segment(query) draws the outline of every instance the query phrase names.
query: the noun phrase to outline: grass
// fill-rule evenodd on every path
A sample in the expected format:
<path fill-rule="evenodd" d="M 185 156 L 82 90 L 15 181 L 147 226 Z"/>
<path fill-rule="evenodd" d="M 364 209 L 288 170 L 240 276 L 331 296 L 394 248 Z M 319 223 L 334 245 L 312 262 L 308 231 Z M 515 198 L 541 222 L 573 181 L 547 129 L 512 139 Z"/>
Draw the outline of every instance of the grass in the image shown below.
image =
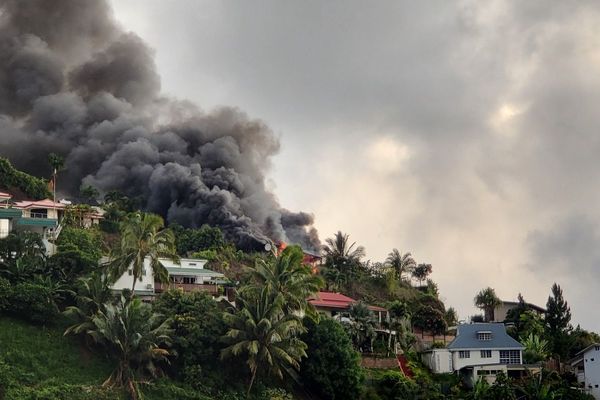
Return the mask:
<path fill-rule="evenodd" d="M 118 400 L 127 398 L 123 391 L 104 389 L 100 385 L 111 373 L 113 366 L 112 362 L 98 354 L 90 352 L 73 337 L 63 335 L 66 326 L 60 322 L 51 327 L 37 326 L 16 319 L 0 316 L 0 400 Z M 172 399 L 193 400 L 210 400 L 197 393 L 181 387 L 168 379 L 163 379 L 143 389 L 147 400 L 168 400 Z"/>
<path fill-rule="evenodd" d="M 81 346 L 74 337 L 63 337 L 64 327 L 52 327 L 35 326 L 14 319 L 1 317 L 0 322 L 0 358 L 18 373 L 20 384 L 27 385 L 38 385 L 49 380 L 69 384 L 100 385 L 109 375 L 112 369 L 111 363 L 90 353 Z"/>

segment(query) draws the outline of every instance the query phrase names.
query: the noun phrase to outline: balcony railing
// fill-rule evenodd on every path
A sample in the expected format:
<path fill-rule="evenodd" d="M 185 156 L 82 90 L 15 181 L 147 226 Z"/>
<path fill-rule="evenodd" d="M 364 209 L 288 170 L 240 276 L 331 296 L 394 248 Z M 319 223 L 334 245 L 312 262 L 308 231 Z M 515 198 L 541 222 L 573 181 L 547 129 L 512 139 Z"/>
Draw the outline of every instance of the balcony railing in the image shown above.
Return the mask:
<path fill-rule="evenodd" d="M 155 282 L 155 292 L 159 293 L 169 289 L 181 289 L 185 292 L 200 291 L 205 291 L 209 293 L 214 295 L 218 294 L 218 286 L 209 284 L 196 284 L 174 283 L 173 282 L 167 283 L 161 283 Z"/>
<path fill-rule="evenodd" d="M 44 213 L 30 212 L 28 217 L 31 218 L 41 218 L 46 219 L 48 218 L 48 214 L 46 213 Z M 26 215 L 23 216 L 27 217 Z"/>

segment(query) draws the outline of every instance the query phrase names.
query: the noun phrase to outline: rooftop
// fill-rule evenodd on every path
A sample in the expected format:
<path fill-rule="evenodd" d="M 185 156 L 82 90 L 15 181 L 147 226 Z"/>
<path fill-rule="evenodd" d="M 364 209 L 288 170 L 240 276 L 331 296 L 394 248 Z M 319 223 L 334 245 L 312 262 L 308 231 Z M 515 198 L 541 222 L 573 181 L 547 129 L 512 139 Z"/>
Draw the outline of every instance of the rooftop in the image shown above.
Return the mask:
<path fill-rule="evenodd" d="M 14 206 L 17 208 L 25 209 L 36 208 L 49 208 L 64 209 L 65 205 L 61 203 L 55 202 L 49 199 L 43 199 L 45 200 L 33 201 L 20 201 L 15 203 Z"/>
<path fill-rule="evenodd" d="M 313 298 L 309 299 L 309 303 L 316 307 L 328 308 L 343 309 L 347 309 L 353 304 L 358 302 L 358 301 L 342 294 L 333 292 L 318 292 Z M 383 312 L 387 311 L 386 309 L 381 307 L 375 306 L 368 306 L 369 309 L 373 311 L 379 311 Z"/>
<path fill-rule="evenodd" d="M 504 324 L 500 323 L 474 323 L 470 324 L 462 324 L 458 325 L 456 338 L 448 345 L 448 349 L 454 350 L 463 349 L 478 349 L 482 348 L 489 349 L 524 349 L 523 345 L 507 334 Z M 491 333 L 491 338 L 488 340 L 480 340 L 477 333 Z"/>

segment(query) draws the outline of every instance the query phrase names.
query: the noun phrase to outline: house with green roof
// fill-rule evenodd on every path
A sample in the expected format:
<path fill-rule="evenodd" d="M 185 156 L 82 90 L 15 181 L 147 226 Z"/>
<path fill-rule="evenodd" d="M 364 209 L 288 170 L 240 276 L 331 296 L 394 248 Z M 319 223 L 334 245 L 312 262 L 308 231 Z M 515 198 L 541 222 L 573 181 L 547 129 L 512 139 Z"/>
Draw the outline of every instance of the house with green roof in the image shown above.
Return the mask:
<path fill-rule="evenodd" d="M 225 276 L 221 273 L 205 268 L 206 260 L 202 259 L 182 258 L 178 264 L 168 259 L 159 259 L 159 261 L 165 268 L 169 275 L 169 281 L 165 283 L 158 282 L 154 276 L 152 268 L 150 268 L 150 258 L 144 259 L 144 267 L 141 275 L 135 285 L 135 294 L 150 301 L 155 295 L 171 288 L 181 289 L 186 292 L 197 291 L 205 291 L 215 296 L 219 295 L 219 286 L 223 285 Z M 131 289 L 133 286 L 133 272 L 130 267 L 111 287 L 112 290 L 119 292 L 125 289 Z"/>

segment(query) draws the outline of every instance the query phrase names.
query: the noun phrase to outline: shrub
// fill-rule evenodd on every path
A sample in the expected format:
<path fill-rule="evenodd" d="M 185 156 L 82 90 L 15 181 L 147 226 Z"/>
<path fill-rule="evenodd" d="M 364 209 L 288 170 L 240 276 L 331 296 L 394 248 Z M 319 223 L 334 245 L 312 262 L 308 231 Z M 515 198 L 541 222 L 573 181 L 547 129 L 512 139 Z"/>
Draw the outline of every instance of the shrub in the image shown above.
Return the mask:
<path fill-rule="evenodd" d="M 304 321 L 307 331 L 301 338 L 307 345 L 307 358 L 301 364 L 301 375 L 308 387 L 319 394 L 325 399 L 346 399 L 355 397 L 360 389 L 363 376 L 359 363 L 360 358 L 358 354 L 353 348 L 352 343 L 345 330 L 339 322 L 329 318 L 322 318 L 318 324 L 307 318 Z"/>
<path fill-rule="evenodd" d="M 174 331 L 172 347 L 178 355 L 177 359 L 172 361 L 174 372 L 188 383 L 195 386 L 200 385 L 205 385 L 205 379 L 199 378 L 215 371 L 223 371 L 220 365 L 219 356 L 222 345 L 220 338 L 226 331 L 218 305 L 209 294 L 202 292 L 186 293 L 180 290 L 169 290 L 160 295 L 153 304 L 155 312 L 170 318 L 171 327 Z"/>
<path fill-rule="evenodd" d="M 419 390 L 419 387 L 413 381 L 409 380 L 399 371 L 391 371 L 391 370 L 384 373 L 373 382 L 373 384 L 379 396 L 382 400 L 411 399 L 416 398 Z"/>
<path fill-rule="evenodd" d="M 11 285 L 9 281 L 5 279 L 0 277 L 0 313 L 6 309 L 9 304 L 10 298 L 12 294 L 12 290 Z"/>
<path fill-rule="evenodd" d="M 52 297 L 52 293 L 50 289 L 42 285 L 30 283 L 20 283 L 14 286 L 10 300 L 10 312 L 19 318 L 23 318 L 35 323 L 43 324 L 49 322 L 57 315 L 58 311 Z"/>

